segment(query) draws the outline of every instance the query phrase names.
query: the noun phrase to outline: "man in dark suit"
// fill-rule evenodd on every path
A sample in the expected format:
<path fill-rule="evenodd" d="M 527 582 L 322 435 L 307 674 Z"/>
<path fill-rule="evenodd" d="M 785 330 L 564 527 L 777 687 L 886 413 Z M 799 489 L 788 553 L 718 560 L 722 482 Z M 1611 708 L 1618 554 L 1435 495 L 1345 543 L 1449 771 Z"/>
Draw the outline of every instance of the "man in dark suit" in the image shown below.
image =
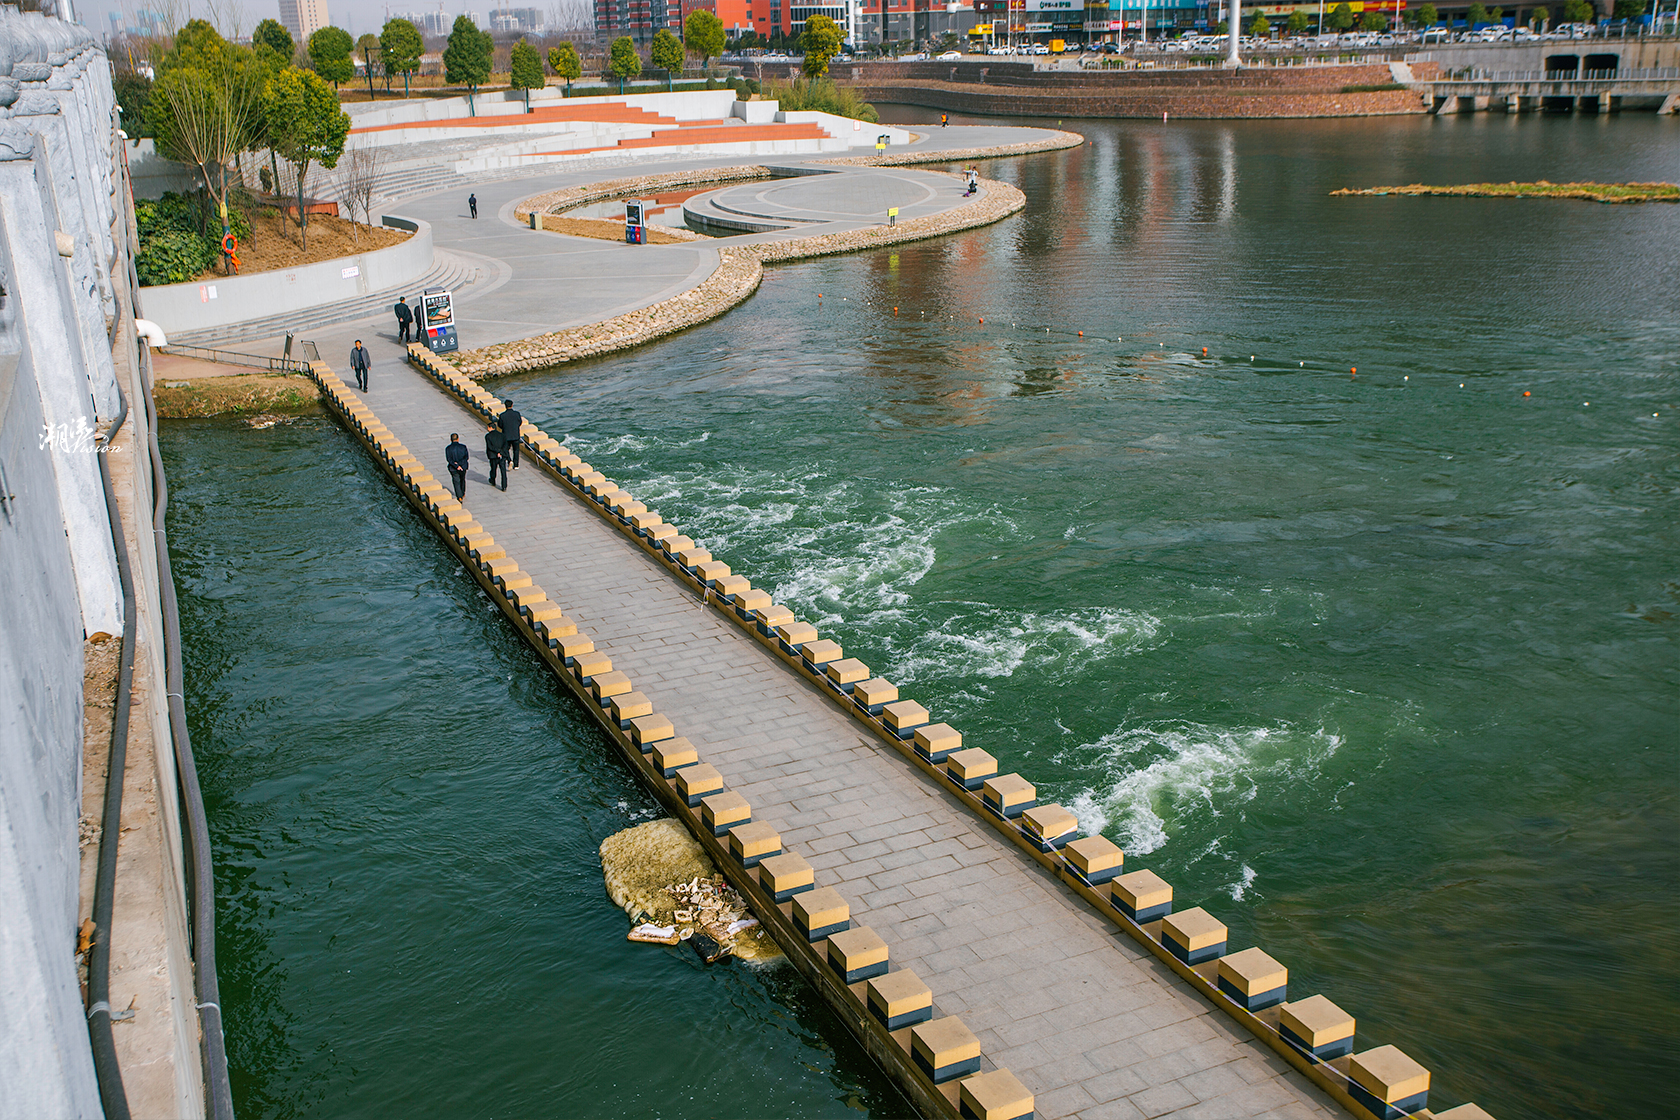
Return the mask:
<path fill-rule="evenodd" d="M 364 393 L 368 391 L 369 353 L 363 347 L 361 339 L 356 339 L 350 357 L 350 365 L 354 372 L 359 390 Z"/>
<path fill-rule="evenodd" d="M 486 452 L 489 463 L 489 479 L 492 486 L 496 485 L 498 471 L 501 478 L 500 487 L 504 492 L 507 488 L 507 470 L 505 457 L 507 442 L 500 429 L 494 423 L 487 428 L 486 441 Z"/>
<path fill-rule="evenodd" d="M 466 478 L 469 456 L 467 447 L 459 442 L 458 433 L 452 433 L 445 454 L 455 497 L 458 501 L 464 498 Z"/>
<path fill-rule="evenodd" d="M 511 398 L 503 401 L 506 410 L 498 416 L 498 424 L 507 443 L 507 461 L 512 469 L 518 469 L 520 456 L 522 415 L 514 409 Z"/>
<path fill-rule="evenodd" d="M 404 298 L 395 305 L 394 309 L 399 329 L 399 341 L 405 344 L 410 341 L 410 332 L 414 317 L 412 311 Z"/>
<path fill-rule="evenodd" d="M 478 207 L 476 194 L 469 194 L 469 206 L 472 218 L 476 220 Z"/>

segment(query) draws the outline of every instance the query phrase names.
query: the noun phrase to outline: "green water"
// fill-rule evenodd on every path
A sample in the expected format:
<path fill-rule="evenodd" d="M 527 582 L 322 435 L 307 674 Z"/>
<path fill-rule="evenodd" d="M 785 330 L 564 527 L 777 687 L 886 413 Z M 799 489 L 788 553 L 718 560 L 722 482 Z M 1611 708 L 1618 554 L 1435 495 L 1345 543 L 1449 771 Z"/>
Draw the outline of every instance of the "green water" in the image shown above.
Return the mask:
<path fill-rule="evenodd" d="M 605 896 L 596 849 L 606 835 L 655 815 L 655 806 L 603 739 L 340 428 L 319 419 L 258 431 L 209 422 L 166 424 L 162 439 L 172 487 L 170 526 L 183 619 L 189 715 L 213 832 L 218 890 L 218 955 L 236 1112 L 242 1117 L 696 1117 L 740 1115 L 745 1101 L 766 1116 L 905 1115 L 905 1101 L 790 967 L 702 966 L 692 953 L 625 942 L 626 918 Z"/>
<path fill-rule="evenodd" d="M 636 353 L 504 382 L 522 410 L 928 706 L 1175 884 L 1181 905 L 1202 904 L 1290 966 L 1293 995 L 1323 991 L 1359 1017 L 1361 1046 L 1393 1042 L 1433 1069 L 1436 1107 L 1474 1099 L 1499 1117 L 1656 1115 L 1669 1107 L 1670 1042 L 1679 1026 L 1680 546 L 1680 208 L 1531 201 L 1325 197 L 1335 186 L 1525 179 L 1672 180 L 1680 176 L 1680 121 L 1628 117 L 1221 123 L 1078 122 L 1090 147 L 991 165 L 1029 196 L 1027 212 L 989 229 L 898 250 L 771 269 L 760 294 L 724 319 Z M 354 1113 L 394 1104 L 444 1113 L 813 1115 L 904 1107 L 803 989 L 779 972 L 712 971 L 622 947 L 622 918 L 601 898 L 593 845 L 651 804 L 347 442 L 322 424 L 258 433 L 176 426 L 166 447 L 179 504 L 173 530 L 194 652 L 188 673 L 225 891 L 223 970 L 244 1114 Z"/>

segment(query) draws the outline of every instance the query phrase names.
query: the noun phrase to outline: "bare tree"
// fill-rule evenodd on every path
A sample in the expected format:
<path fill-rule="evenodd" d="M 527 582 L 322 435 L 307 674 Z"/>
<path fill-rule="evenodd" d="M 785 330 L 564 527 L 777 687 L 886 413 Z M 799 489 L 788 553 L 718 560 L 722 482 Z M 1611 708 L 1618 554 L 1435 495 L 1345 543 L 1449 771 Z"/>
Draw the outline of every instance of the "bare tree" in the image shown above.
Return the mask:
<path fill-rule="evenodd" d="M 246 14 L 242 0 L 201 0 L 205 7 L 207 20 L 230 42 L 244 37 Z"/>
<path fill-rule="evenodd" d="M 338 170 L 339 193 L 352 226 L 352 235 L 359 245 L 359 228 L 356 224 L 359 211 L 362 223 L 371 225 L 371 206 L 383 168 L 385 152 L 381 147 L 358 147 L 346 151 Z"/>

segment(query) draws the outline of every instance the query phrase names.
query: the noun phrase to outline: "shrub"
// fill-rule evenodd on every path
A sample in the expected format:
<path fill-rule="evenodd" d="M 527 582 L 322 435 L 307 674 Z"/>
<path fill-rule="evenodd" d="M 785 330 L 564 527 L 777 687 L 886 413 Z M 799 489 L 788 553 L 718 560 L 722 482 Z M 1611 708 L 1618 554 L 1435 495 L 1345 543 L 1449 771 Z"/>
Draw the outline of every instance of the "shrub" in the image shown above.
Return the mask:
<path fill-rule="evenodd" d="M 135 262 L 137 276 L 142 286 L 188 282 L 200 275 L 213 264 L 218 254 L 214 244 L 196 233 L 170 229 L 144 240 Z"/>
<path fill-rule="evenodd" d="M 830 78 L 796 79 L 789 83 L 770 82 L 764 89 L 766 97 L 778 101 L 782 111 L 819 111 L 872 123 L 879 122 L 879 117 L 874 107 L 860 98 L 853 88 L 839 86 Z"/>

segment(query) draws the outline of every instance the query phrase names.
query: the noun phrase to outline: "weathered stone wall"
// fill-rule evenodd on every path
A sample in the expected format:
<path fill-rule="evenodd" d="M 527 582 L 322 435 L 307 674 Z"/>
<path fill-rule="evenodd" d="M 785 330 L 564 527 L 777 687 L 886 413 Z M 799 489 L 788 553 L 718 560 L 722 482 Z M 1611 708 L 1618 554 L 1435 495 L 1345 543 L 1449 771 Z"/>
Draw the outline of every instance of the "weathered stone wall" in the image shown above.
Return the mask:
<path fill-rule="evenodd" d="M 1138 90 L 1082 94 L 1038 93 L 936 82 L 858 87 L 860 95 L 872 102 L 907 104 L 979 116 L 1020 116 L 1074 118 L 1158 118 L 1164 113 L 1173 118 L 1206 119 L 1247 118 L 1304 118 L 1408 114 L 1428 111 L 1421 95 L 1406 89 L 1372 92 L 1278 92 Z M 1387 84 L 1386 67 L 1382 84 Z"/>

